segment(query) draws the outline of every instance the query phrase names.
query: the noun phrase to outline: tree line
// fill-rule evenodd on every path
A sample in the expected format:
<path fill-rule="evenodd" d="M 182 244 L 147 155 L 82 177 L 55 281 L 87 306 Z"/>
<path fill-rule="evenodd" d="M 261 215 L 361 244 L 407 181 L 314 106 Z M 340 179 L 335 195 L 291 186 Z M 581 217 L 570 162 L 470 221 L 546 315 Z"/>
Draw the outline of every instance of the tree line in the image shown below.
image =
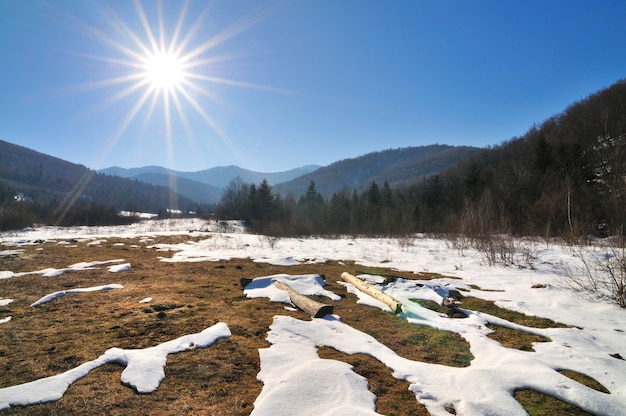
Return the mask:
<path fill-rule="evenodd" d="M 543 236 L 547 238 L 558 236 L 592 236 L 624 235 L 626 216 L 626 81 L 620 81 L 612 86 L 568 107 L 564 112 L 530 128 L 526 134 L 481 151 L 437 175 L 415 179 L 410 184 L 393 188 L 387 183 L 373 182 L 363 191 L 345 188 L 326 199 L 317 191 L 315 182 L 311 182 L 301 197 L 282 197 L 264 180 L 259 185 L 245 183 L 240 179 L 233 180 L 227 188 L 216 210 L 217 218 L 243 218 L 253 230 L 260 233 L 291 235 L 326 234 L 370 235 L 403 235 L 417 232 L 480 235 L 505 234 Z"/>
<path fill-rule="evenodd" d="M 166 201 L 160 204 L 147 205 L 149 201 L 142 201 L 143 194 L 137 195 L 136 199 L 130 198 L 124 206 L 124 211 L 128 211 L 129 215 L 121 215 L 115 204 L 115 199 L 111 199 L 111 202 L 101 202 L 93 198 L 69 193 L 64 195 L 60 198 L 44 199 L 37 199 L 19 192 L 5 181 L 0 180 L 0 231 L 21 229 L 38 224 L 45 224 L 65 226 L 85 225 L 89 226 L 102 225 L 124 225 L 139 221 L 139 218 L 132 213 L 148 212 L 139 206 L 161 206 L 157 211 L 158 218 L 165 218 L 189 216 L 188 211 L 173 210 L 164 208 Z M 196 210 L 194 215 L 202 215 L 204 211 L 196 204 Z M 150 193 L 145 197 L 152 198 Z M 194 206 L 190 204 L 186 206 Z"/>
<path fill-rule="evenodd" d="M 0 178 L 14 178 L 7 180 L 0 180 L 0 230 L 8 230 L 19 229 L 37 224 L 50 224 L 63 226 L 82 225 L 115 225 L 126 224 L 135 220 L 127 216 L 119 216 L 119 210 L 138 213 L 157 213 L 161 217 L 173 216 L 172 212 L 206 212 L 209 208 L 183 197 L 166 187 L 147 184 L 134 180 L 109 176 L 82 169 L 78 178 L 70 179 L 66 171 L 60 176 L 49 175 L 46 167 L 31 169 L 11 170 L 13 175 L 3 175 L 11 169 L 6 166 L 0 168 Z M 17 175 L 20 171 L 33 173 Z"/>
<path fill-rule="evenodd" d="M 305 193 L 297 199 L 291 196 L 284 198 L 271 187 L 265 179 L 257 185 L 243 182 L 240 178 L 235 178 L 227 187 L 215 212 L 216 216 L 221 219 L 243 219 L 253 231 L 273 235 L 303 235 L 320 234 L 381 235 L 389 233 L 407 233 L 415 231 L 413 217 L 397 217 L 398 206 L 402 204 L 402 194 L 398 191 L 393 191 L 386 181 L 381 187 L 373 181 L 366 191 L 359 193 L 354 189 L 350 190 L 346 188 L 333 194 L 331 198 L 326 199 L 317 191 L 315 182 L 311 181 Z"/>
<path fill-rule="evenodd" d="M 281 196 L 265 179 L 258 184 L 246 183 L 238 177 L 228 185 L 214 213 L 218 219 L 243 219 L 254 232 L 275 235 L 406 235 L 416 233 L 461 233 L 466 235 L 483 236 L 498 234 L 543 236 L 547 238 L 558 236 L 595 236 L 624 235 L 626 219 L 626 79 L 569 106 L 565 111 L 532 127 L 522 136 L 482 150 L 439 174 L 416 178 L 400 186 L 391 187 L 388 182 L 371 182 L 364 188 L 345 188 L 327 197 L 322 196 L 312 180 L 299 196 Z M 15 200 L 16 190 L 0 180 L 0 229 L 19 228 L 37 222 L 71 225 L 78 223 L 93 225 L 103 222 L 116 223 L 114 205 L 129 211 L 151 211 L 174 203 L 183 210 L 197 210 L 197 204 L 173 194 L 168 189 L 156 189 L 128 180 L 120 187 L 120 181 L 103 175 L 91 175 L 78 193 L 75 182 L 63 184 L 64 177 L 46 178 L 45 167 L 25 169 L 12 167 L 9 177 L 27 178 L 34 192 L 48 192 L 46 198 L 34 196 L 33 201 Z M 77 198 L 66 200 L 68 193 L 51 193 L 49 189 L 72 189 Z M 10 169 L 8 164 L 0 170 Z"/>

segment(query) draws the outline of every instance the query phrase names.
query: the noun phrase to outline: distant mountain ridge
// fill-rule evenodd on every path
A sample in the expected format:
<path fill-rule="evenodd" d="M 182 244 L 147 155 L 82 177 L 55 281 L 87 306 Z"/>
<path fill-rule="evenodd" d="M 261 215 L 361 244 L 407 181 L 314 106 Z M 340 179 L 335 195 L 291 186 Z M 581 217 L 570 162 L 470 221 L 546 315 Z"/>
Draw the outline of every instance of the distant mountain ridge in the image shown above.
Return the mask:
<path fill-rule="evenodd" d="M 218 203 L 225 188 L 232 179 L 239 177 L 246 183 L 259 183 L 265 178 L 270 185 L 291 180 L 297 177 L 312 172 L 320 167 L 316 165 L 309 165 L 281 172 L 257 172 L 232 165 L 229 166 L 221 166 L 195 172 L 188 172 L 178 171 L 158 166 L 148 166 L 128 169 L 119 167 L 112 167 L 99 170 L 99 173 L 136 180 L 154 185 L 169 186 L 182 195 L 186 197 L 201 203 L 212 204 Z"/>
<path fill-rule="evenodd" d="M 369 153 L 355 158 L 341 160 L 325 167 L 310 165 L 282 172 L 256 172 L 233 165 L 216 167 L 195 172 L 182 172 L 158 166 L 149 166 L 134 168 L 109 167 L 98 172 L 138 180 L 156 185 L 173 186 L 180 194 L 203 203 L 218 203 L 224 189 L 233 178 L 240 177 L 244 182 L 257 184 L 265 179 L 279 194 L 298 196 L 305 193 L 310 182 L 315 181 L 317 191 L 328 197 L 344 188 L 362 190 L 375 181 L 382 184 L 386 181 L 393 186 L 417 180 L 444 170 L 459 161 L 467 158 L 481 149 L 473 147 L 434 144 L 425 146 L 398 148 Z"/>
<path fill-rule="evenodd" d="M 271 185 L 292 180 L 292 179 L 319 169 L 319 165 L 309 165 L 285 171 L 277 172 L 259 172 L 250 170 L 234 165 L 220 166 L 194 172 L 178 171 L 158 166 L 148 166 L 128 169 L 119 167 L 112 167 L 99 170 L 98 172 L 106 174 L 130 178 L 135 178 L 141 175 L 150 174 L 159 174 L 179 177 L 206 184 L 219 188 L 223 188 L 227 186 L 230 181 L 236 177 L 240 177 L 244 182 L 253 183 L 257 183 L 264 179 Z"/>
<path fill-rule="evenodd" d="M 256 173 L 234 166 L 224 166 L 197 172 L 180 173 L 156 166 L 132 169 L 110 168 L 102 174 L 82 166 L 0 140 L 0 221 L 6 212 L 18 214 L 30 205 L 45 209 L 53 205 L 62 208 L 78 205 L 102 204 L 120 210 L 151 212 L 172 208 L 191 210 L 209 208 L 196 205 L 201 196 L 217 201 L 217 196 L 208 196 L 206 180 L 217 181 L 216 192 L 238 175 L 246 183 L 258 183 L 263 179 L 270 181 L 274 192 L 285 198 L 303 196 L 314 181 L 316 190 L 308 205 L 305 197 L 302 208 L 316 207 L 318 192 L 327 198 L 338 192 L 337 197 L 328 200 L 336 209 L 324 232 L 342 230 L 347 233 L 416 230 L 427 232 L 462 232 L 483 236 L 491 233 L 542 236 L 623 236 L 626 228 L 626 79 L 614 84 L 570 105 L 562 112 L 529 129 L 526 134 L 485 149 L 463 146 L 434 145 L 384 150 L 349 159 L 340 160 L 324 167 L 311 166 L 290 171 L 291 179 L 269 173 Z M 372 181 L 381 184 L 388 182 L 399 197 L 385 206 L 380 205 Z M 386 210 L 385 215 L 378 217 L 366 209 L 369 205 Z M 315 229 L 313 220 L 294 229 L 298 232 Z M 162 184 L 170 186 L 179 192 L 196 192 L 195 198 L 184 197 Z M 373 202 L 369 201 L 365 190 L 372 190 Z M 345 209 L 346 205 L 355 207 L 356 214 Z M 355 196 L 341 192 L 355 190 Z M 351 223 L 352 215 L 360 222 Z"/>
<path fill-rule="evenodd" d="M 165 174 L 155 173 L 143 173 L 129 178 L 154 185 L 158 185 L 168 187 L 174 190 L 178 193 L 197 202 L 205 204 L 218 204 L 224 189 L 193 180 L 182 177 Z"/>
<path fill-rule="evenodd" d="M 236 166 L 221 166 L 195 172 L 182 172 L 158 166 L 148 166 L 129 169 L 113 167 L 97 171 L 0 140 L 0 180 L 16 191 L 25 195 L 42 204 L 55 200 L 63 200 L 70 192 L 81 201 L 92 201 L 116 207 L 121 210 L 140 210 L 146 212 L 156 212 L 164 208 L 194 210 L 201 204 L 210 205 L 219 203 L 225 187 L 237 176 L 247 183 L 259 184 L 265 178 L 277 193 L 298 197 L 305 193 L 311 181 L 315 181 L 318 192 L 327 197 L 344 188 L 362 190 L 375 181 L 381 184 L 386 181 L 392 186 L 418 180 L 441 171 L 477 152 L 477 148 L 440 145 L 401 148 L 369 153 L 359 157 L 341 160 L 325 167 L 310 165 L 282 172 L 256 172 Z"/>

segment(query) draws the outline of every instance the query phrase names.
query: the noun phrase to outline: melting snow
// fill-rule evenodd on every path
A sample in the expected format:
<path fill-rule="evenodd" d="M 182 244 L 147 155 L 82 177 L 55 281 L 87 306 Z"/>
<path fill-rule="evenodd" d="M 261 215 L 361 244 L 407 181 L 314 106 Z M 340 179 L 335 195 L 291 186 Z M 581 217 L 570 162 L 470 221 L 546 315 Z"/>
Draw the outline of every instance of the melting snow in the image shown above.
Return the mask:
<path fill-rule="evenodd" d="M 14 277 L 15 275 L 16 274 L 10 271 L 0 271 L 0 279 L 4 279 Z"/>
<path fill-rule="evenodd" d="M 375 408 L 376 397 L 369 391 L 367 379 L 355 373 L 349 364 L 339 361 L 319 358 L 315 344 L 311 340 L 289 331 L 278 332 L 273 330 L 268 338 L 273 346 L 260 350 L 261 368 L 257 378 L 264 383 L 263 390 L 254 403 L 254 409 L 251 415 L 282 415 L 289 416 L 302 414 L 305 408 L 307 414 L 338 415 L 376 415 Z"/>
<path fill-rule="evenodd" d="M 558 373 L 555 368 L 572 368 L 571 364 L 560 367 L 563 362 L 578 361 L 570 351 L 570 357 L 558 359 L 558 365 L 545 365 L 544 360 L 563 353 L 564 345 L 547 355 L 515 350 L 506 350 L 494 341 L 484 338 L 479 352 L 473 344 L 472 352 L 477 355 L 468 368 L 457 368 L 412 361 L 401 357 L 372 337 L 342 323 L 334 317 L 318 318 L 308 322 L 277 315 L 267 339 L 273 344 L 268 350 L 283 351 L 282 357 L 273 357 L 268 353 L 261 352 L 261 372 L 258 377 L 265 382 L 264 366 L 278 366 L 281 360 L 293 359 L 289 355 L 306 348 L 310 350 L 318 346 L 329 346 L 347 354 L 363 353 L 372 356 L 386 365 L 396 378 L 409 381 L 410 388 L 433 416 L 450 414 L 444 407 L 453 406 L 457 414 L 468 415 L 526 415 L 525 411 L 512 395 L 517 388 L 531 388 L 557 397 L 598 415 L 619 415 L 626 404 L 624 397 L 624 384 L 618 384 L 624 375 L 612 376 L 608 385 L 614 387 L 613 394 L 609 395 L 592 390 Z M 279 372 L 266 385 L 267 391 L 261 404 L 265 409 L 280 408 L 283 400 L 271 386 L 279 380 Z M 303 398 L 311 388 L 305 378 L 291 380 L 291 390 L 299 392 Z M 591 363 L 581 356 L 577 364 L 588 367 Z M 617 360 L 605 359 L 606 363 L 594 362 L 595 365 L 609 365 Z M 567 339 L 574 341 L 579 334 L 571 334 Z M 588 339 L 577 344 L 588 346 Z M 271 359 L 264 359 L 269 355 Z"/>
<path fill-rule="evenodd" d="M 108 266 L 110 272 L 116 273 L 128 270 L 131 268 L 131 264 L 129 263 L 125 263 L 123 264 L 111 266 Z"/>
<path fill-rule="evenodd" d="M 288 285 L 300 293 L 306 295 L 317 295 L 324 296 L 337 301 L 342 297 L 322 288 L 327 284 L 319 275 L 313 274 L 295 276 L 284 274 L 276 275 L 256 278 L 244 288 L 244 294 L 250 298 L 267 297 L 273 302 L 277 302 L 290 303 L 289 296 L 286 291 L 279 289 L 271 283 L 277 281 Z"/>
<path fill-rule="evenodd" d="M 164 370 L 168 354 L 177 353 L 210 346 L 220 339 L 230 337 L 230 331 L 225 323 L 219 323 L 198 333 L 184 336 L 149 348 L 133 350 L 129 349 L 111 348 L 95 360 L 87 362 L 64 373 L 23 384 L 0 389 L 0 410 L 5 410 L 12 406 L 23 406 L 59 400 L 72 383 L 84 377 L 91 371 L 107 363 L 114 363 L 126 366 L 121 376 L 122 383 L 131 387 L 140 393 L 150 393 L 157 389 L 165 375 Z"/>
<path fill-rule="evenodd" d="M 99 286 L 84 288 L 78 288 L 55 292 L 47 295 L 30 305 L 32 307 L 38 306 L 42 304 L 64 296 L 67 294 L 83 293 L 97 291 L 102 291 L 114 289 L 123 289 L 123 286 L 119 284 L 110 284 L 108 285 Z"/>
<path fill-rule="evenodd" d="M 4 299 L 0 298 L 0 306 L 5 306 L 13 302 L 13 299 Z M 9 322 L 12 318 L 12 316 L 6 316 L 8 317 L 2 318 L 0 320 L 0 324 L 1 324 Z"/>
<path fill-rule="evenodd" d="M 393 239 L 282 239 L 270 247 L 254 235 L 216 232 L 207 239 L 192 243 L 158 246 L 170 256 L 162 261 L 204 261 L 246 257 L 274 264 L 298 264 L 315 262 L 307 259 L 353 260 L 359 265 L 420 272 L 431 271 L 452 277 L 425 281 L 401 279 L 386 282 L 379 277 L 367 278 L 374 285 L 403 304 L 401 316 L 409 322 L 457 333 L 469 343 L 473 359 L 468 367 L 458 368 L 412 361 L 399 356 L 374 338 L 351 327 L 335 316 L 303 321 L 284 316 L 276 316 L 266 337 L 272 346 L 260 350 L 261 368 L 258 377 L 265 386 L 255 402 L 254 414 L 296 414 L 300 410 L 322 414 L 375 414 L 375 398 L 367 388 L 367 382 L 343 362 L 318 358 L 316 348 L 326 345 L 347 354 L 365 353 L 385 364 L 394 377 L 408 381 L 417 400 L 426 406 L 431 414 L 450 416 L 445 407 L 453 406 L 458 415 L 506 414 L 520 415 L 527 414 L 513 396 L 516 389 L 529 388 L 556 397 L 597 415 L 618 415 L 626 408 L 626 361 L 614 357 L 626 355 L 626 311 L 603 299 L 575 292 L 562 286 L 553 265 L 570 264 L 576 260 L 560 245 L 532 246 L 533 267 L 488 266 L 479 252 L 470 249 L 456 250 L 445 241 L 431 238 L 418 238 L 407 248 Z M 200 345 L 199 340 L 183 338 L 167 347 L 142 350 L 111 349 L 99 358 L 60 375 L 0 390 L 0 409 L 13 405 L 35 403 L 58 399 L 73 381 L 106 362 L 127 364 L 121 381 L 141 392 L 152 391 L 161 381 L 167 353 Z M 441 303 L 454 288 L 470 290 L 472 296 L 493 301 L 503 308 L 564 323 L 571 327 L 540 329 L 523 326 L 486 314 L 463 309 L 467 319 L 453 319 L 420 306 L 410 299 L 426 299 Z M 335 300 L 337 295 L 323 289 L 325 283 L 319 275 L 277 275 L 257 278 L 245 290 L 246 296 L 285 301 L 285 294 L 270 283 L 279 279 L 305 294 L 323 295 Z M 533 344 L 534 351 L 523 351 L 506 348 L 486 336 L 491 332 L 487 323 L 543 336 L 551 341 Z M 116 235 L 137 236 L 137 228 L 96 228 L 61 232 L 103 238 Z M 601 393 L 569 379 L 556 370 L 568 369 L 588 375 L 605 386 L 611 394 Z M 45 239 L 60 235 L 61 229 L 44 229 L 2 238 L 3 244 L 23 244 L 24 237 Z M 359 302 L 386 309 L 347 283 L 346 288 L 359 296 Z M 0 270 L 0 279 L 22 275 Z M 39 274 L 55 274 L 57 269 L 43 269 Z M 230 335 L 226 326 L 222 324 L 221 337 Z M 546 286 L 541 289 L 530 289 L 536 282 Z M 81 267 L 94 267 L 94 263 L 84 263 Z"/>
<path fill-rule="evenodd" d="M 10 278 L 34 274 L 39 274 L 45 277 L 54 277 L 60 275 L 66 271 L 74 271 L 91 270 L 98 269 L 94 266 L 120 262 L 124 259 L 116 259 L 114 260 L 102 261 L 82 262 L 74 264 L 62 269 L 48 268 L 36 271 L 30 272 L 14 273 L 10 271 L 0 271 L 0 279 L 6 278 Z M 130 264 L 128 264 L 128 268 L 130 268 Z"/>

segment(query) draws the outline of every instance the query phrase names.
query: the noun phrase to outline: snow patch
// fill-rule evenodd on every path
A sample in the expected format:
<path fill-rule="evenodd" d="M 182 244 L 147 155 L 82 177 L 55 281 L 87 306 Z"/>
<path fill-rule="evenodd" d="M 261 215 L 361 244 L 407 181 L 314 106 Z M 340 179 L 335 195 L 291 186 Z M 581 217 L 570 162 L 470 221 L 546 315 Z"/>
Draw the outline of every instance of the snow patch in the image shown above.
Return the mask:
<path fill-rule="evenodd" d="M 340 296 L 322 288 L 327 284 L 318 274 L 296 275 L 279 274 L 275 275 L 256 278 L 245 287 L 244 294 L 250 298 L 267 297 L 273 302 L 291 303 L 287 292 L 276 287 L 272 282 L 277 281 L 286 284 L 298 292 L 304 295 L 314 295 L 325 296 L 335 301 L 342 300 Z"/>
<path fill-rule="evenodd" d="M 369 391 L 367 379 L 355 373 L 352 366 L 344 362 L 319 358 L 314 344 L 298 338 L 292 337 L 285 332 L 275 332 L 272 337 L 272 346 L 260 350 L 261 369 L 257 378 L 265 384 L 255 403 L 251 416 L 262 415 L 290 416 L 300 414 L 306 409 L 306 414 L 335 415 L 378 415 L 375 411 L 375 396 Z"/>
<path fill-rule="evenodd" d="M 309 263 L 321 259 L 415 272 L 432 271 L 452 277 L 421 280 L 396 279 L 390 282 L 374 277 L 371 283 L 403 304 L 403 311 L 399 316 L 412 323 L 457 333 L 469 343 L 473 359 L 468 367 L 455 368 L 407 360 L 369 336 L 339 321 L 338 317 L 302 321 L 277 316 L 267 337 L 271 347 L 260 350 L 262 367 L 259 377 L 265 385 L 255 405 L 255 414 L 275 413 L 270 404 L 279 409 L 307 399 L 308 395 L 325 398 L 329 414 L 374 414 L 371 397 L 363 388 L 362 381 L 344 364 L 318 358 L 316 348 L 327 346 L 348 354 L 366 353 L 384 363 L 395 378 L 409 381 L 416 400 L 426 405 L 431 414 L 449 416 L 446 406 L 453 406 L 457 414 L 472 415 L 494 414 L 519 415 L 526 414 L 512 395 L 517 388 L 531 388 L 575 405 L 590 413 L 601 415 L 623 414 L 626 403 L 626 361 L 616 358 L 625 355 L 624 310 L 609 302 L 572 291 L 562 285 L 554 265 L 570 265 L 575 261 L 565 247 L 554 244 L 530 247 L 536 258 L 532 269 L 485 265 L 480 253 L 472 249 L 459 251 L 450 247 L 446 241 L 418 236 L 411 247 L 401 247 L 395 239 L 341 238 L 281 239 L 279 248 L 269 246 L 254 235 L 217 232 L 209 238 L 194 243 L 159 245 L 158 249 L 175 253 L 164 261 L 208 261 L 238 258 L 296 264 Z M 467 319 L 453 319 L 415 303 L 414 298 L 440 303 L 453 288 L 464 289 L 471 296 L 491 301 L 506 309 L 567 324 L 570 328 L 530 328 L 479 312 L 463 309 Z M 187 222 L 142 224 L 135 227 L 42 228 L 26 233 L 0 234 L 2 245 L 23 245 L 30 241 L 69 238 L 120 236 L 136 237 L 143 232 L 155 235 L 188 233 Z M 43 402 L 48 392 L 62 387 L 61 396 L 71 382 L 62 376 L 56 382 L 36 381 L 31 391 L 23 392 L 24 385 L 0 390 L 0 407 L 9 405 L 8 395 L 28 404 Z M 488 323 L 542 336 L 551 341 L 535 343 L 532 351 L 511 350 L 490 339 Z M 255 279 L 244 291 L 248 297 L 266 296 L 271 299 L 285 299 L 285 295 L 270 283 L 279 276 L 290 276 L 286 284 L 304 283 L 302 276 L 276 275 Z M 337 384 L 330 377 L 322 381 L 340 393 L 348 386 L 349 393 L 360 399 L 347 401 L 349 408 L 336 407 L 331 396 L 317 385 L 316 363 L 337 377 Z M 589 375 L 606 387 L 611 394 L 599 393 L 559 374 L 562 368 Z M 325 284 L 320 275 L 303 275 L 320 278 L 296 289 L 302 293 L 320 294 Z M 125 354 L 113 350 L 106 359 L 142 362 L 142 354 Z M 154 385 L 154 381 L 133 384 L 134 377 L 125 378 L 125 383 L 139 390 Z M 152 379 L 162 377 L 155 363 L 144 377 Z M 90 362 L 71 371 L 85 375 L 94 364 Z M 59 270 L 82 270 L 99 264 L 81 262 L 78 267 Z M 10 271 L 0 271 L 0 279 L 21 276 Z M 381 307 L 358 293 L 360 303 Z M 290 363 L 295 373 L 280 373 L 285 363 Z M 531 289 L 535 283 L 545 284 L 545 289 Z M 57 269 L 44 269 L 38 274 L 55 273 Z"/>
<path fill-rule="evenodd" d="M 131 268 L 131 264 L 129 263 L 125 263 L 123 264 L 111 266 L 108 266 L 109 271 L 115 273 L 122 272 L 130 269 Z"/>
<path fill-rule="evenodd" d="M 210 346 L 220 339 L 230 337 L 230 331 L 225 323 L 219 323 L 198 333 L 184 336 L 146 349 L 131 350 L 116 348 L 111 348 L 102 355 L 94 360 L 85 363 L 64 373 L 23 384 L 0 389 L 0 410 L 5 410 L 13 406 L 24 406 L 49 402 L 59 400 L 64 394 L 71 384 L 84 377 L 91 371 L 107 363 L 116 363 L 126 366 L 121 377 L 122 383 L 134 389 L 140 393 L 150 393 L 156 390 L 165 376 L 164 369 L 166 362 L 167 355 Z"/>
<path fill-rule="evenodd" d="M 47 295 L 30 305 L 31 307 L 35 307 L 53 300 L 64 296 L 67 294 L 83 293 L 97 291 L 104 291 L 114 289 L 121 289 L 124 287 L 119 284 L 111 284 L 107 285 L 99 286 L 84 288 L 70 289 L 68 290 L 55 292 Z"/>
<path fill-rule="evenodd" d="M 11 271 L 0 271 L 0 279 L 5 279 L 14 277 L 15 275 L 16 274 Z"/>

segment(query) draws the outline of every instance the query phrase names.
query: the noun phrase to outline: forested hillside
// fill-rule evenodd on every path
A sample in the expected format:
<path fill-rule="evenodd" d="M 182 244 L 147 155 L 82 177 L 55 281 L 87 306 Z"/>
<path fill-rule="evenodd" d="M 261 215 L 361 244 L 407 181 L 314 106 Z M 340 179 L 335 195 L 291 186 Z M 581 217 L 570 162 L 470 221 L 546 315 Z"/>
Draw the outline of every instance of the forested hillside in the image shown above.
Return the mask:
<path fill-rule="evenodd" d="M 435 219 L 439 228 L 485 233 L 502 232 L 550 236 L 557 235 L 624 235 L 624 222 L 626 218 L 626 81 L 622 80 L 608 88 L 570 105 L 566 110 L 529 129 L 525 135 L 479 153 L 469 160 L 454 167 L 439 178 L 428 182 L 425 193 L 435 200 L 431 204 L 423 203 L 424 221 Z"/>
<path fill-rule="evenodd" d="M 0 141 L 0 230 L 30 225 L 34 222 L 65 224 L 84 224 L 109 223 L 123 220 L 116 215 L 119 210 L 150 212 L 156 213 L 160 210 L 174 209 L 186 211 L 198 209 L 198 203 L 175 194 L 167 187 L 151 185 L 132 180 L 100 174 L 83 166 L 64 161 L 5 141 Z"/>
<path fill-rule="evenodd" d="M 325 197 L 329 197 L 345 188 L 354 189 L 360 192 L 368 188 L 372 182 L 382 183 L 387 182 L 394 187 L 437 173 L 476 153 L 479 149 L 474 147 L 433 144 L 434 145 L 399 148 L 369 153 L 359 157 L 341 160 L 289 181 L 275 185 L 275 190 L 283 195 L 292 195 L 299 196 L 303 194 L 311 181 L 315 182 L 317 191 Z"/>
<path fill-rule="evenodd" d="M 417 177 L 413 182 L 392 186 L 387 180 L 382 183 L 374 180 L 364 189 L 345 187 L 325 197 L 312 178 L 303 190 L 303 197 L 283 197 L 265 181 L 258 185 L 235 181 L 230 184 L 219 205 L 217 213 L 221 217 L 243 218 L 261 232 L 303 234 L 309 233 L 404 234 L 415 232 L 446 232 L 470 235 L 489 235 L 493 233 L 507 233 L 544 236 L 623 235 L 626 215 L 626 81 L 622 80 L 610 87 L 571 105 L 562 112 L 529 129 L 525 135 L 511 139 L 497 146 L 482 150 L 441 173 L 427 178 Z"/>
<path fill-rule="evenodd" d="M 528 133 L 487 149 L 459 148 L 438 145 L 375 152 L 360 158 L 340 161 L 290 182 L 272 187 L 266 179 L 254 184 L 237 177 L 229 183 L 216 210 L 217 217 L 244 219 L 256 231 L 273 234 L 337 234 L 404 235 L 416 232 L 463 233 L 467 235 L 491 235 L 497 233 L 543 236 L 623 235 L 626 218 L 626 81 L 622 80 L 567 107 L 563 112 L 529 128 Z M 99 217 L 115 222 L 117 210 L 153 212 L 166 209 L 197 210 L 198 204 L 171 192 L 168 188 L 96 173 L 90 169 L 0 141 L 0 227 L 5 229 L 16 223 L 27 225 L 35 220 L 60 223 L 95 223 Z"/>

